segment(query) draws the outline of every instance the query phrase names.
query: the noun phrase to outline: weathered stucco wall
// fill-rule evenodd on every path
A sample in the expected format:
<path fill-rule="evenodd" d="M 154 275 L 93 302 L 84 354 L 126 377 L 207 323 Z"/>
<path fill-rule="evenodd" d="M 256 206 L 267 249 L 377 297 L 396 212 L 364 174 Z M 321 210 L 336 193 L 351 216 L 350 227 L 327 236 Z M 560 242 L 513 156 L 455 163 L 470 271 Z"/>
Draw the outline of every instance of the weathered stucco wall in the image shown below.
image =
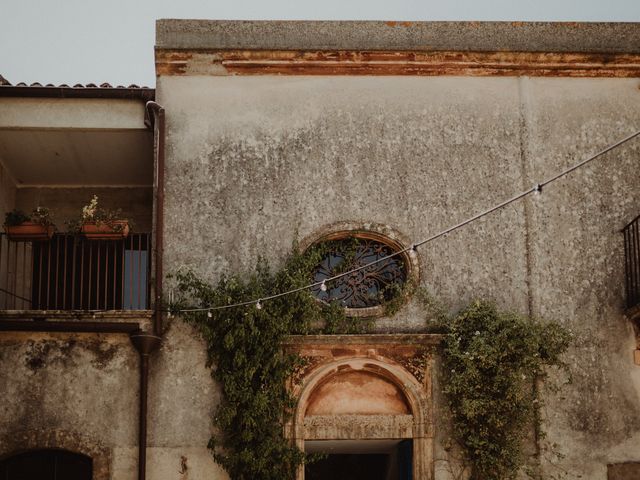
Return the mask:
<path fill-rule="evenodd" d="M 136 461 L 137 455 L 138 356 L 126 335 L 4 333 L 0 338 L 0 387 L 4 400 L 0 409 L 0 458 L 30 448 L 60 448 L 85 453 L 94 459 L 94 476 L 97 480 L 120 479 L 127 480 L 135 478 L 135 469 L 125 474 L 111 476 L 115 467 L 123 461 L 122 449 Z"/>
<path fill-rule="evenodd" d="M 149 389 L 149 397 L 148 478 L 164 480 L 175 479 L 181 480 L 206 478 L 214 480 L 227 478 L 226 474 L 214 461 L 207 447 L 212 432 L 211 419 L 220 397 L 219 389 L 212 379 L 209 370 L 206 366 L 206 352 L 203 343 L 194 329 L 180 321 L 175 321 L 169 328 L 164 337 L 162 348 L 153 358 Z"/>
<path fill-rule="evenodd" d="M 576 345 L 568 357 L 573 382 L 555 395 L 550 395 L 546 414 L 548 418 L 549 444 L 559 444 L 558 450 L 568 456 L 560 464 L 568 470 L 589 479 L 606 478 L 606 464 L 640 459 L 640 367 L 633 364 L 634 336 L 631 323 L 623 316 L 624 296 L 624 249 L 620 229 L 640 212 L 640 172 L 638 165 L 640 142 L 635 140 L 545 191 L 541 197 L 529 202 L 530 222 L 530 301 L 534 315 L 563 323 L 576 333 Z M 524 124 L 527 134 L 523 153 L 526 163 L 526 175 L 530 182 L 555 170 L 571 165 L 576 157 L 583 157 L 638 129 L 638 98 L 640 94 L 637 81 L 618 82 L 612 80 L 578 81 L 553 88 L 552 82 L 523 81 Z M 558 472 L 549 464 L 546 471 L 549 475 Z"/>
<path fill-rule="evenodd" d="M 4 400 L 0 409 L 0 459 L 30 448 L 61 448 L 92 456 L 95 480 L 132 480 L 137 479 L 139 399 L 139 356 L 126 335 L 100 334 L 49 334 L 4 332 L 0 337 L 0 387 Z M 205 354 L 195 332 L 181 323 L 172 327 L 166 341 L 152 358 L 150 364 L 147 471 L 152 479 L 226 478 L 225 473 L 214 462 L 206 447 L 211 431 L 209 420 L 220 395 L 205 366 Z"/>
<path fill-rule="evenodd" d="M 303 239 L 338 221 L 385 224 L 412 240 L 420 240 L 514 195 L 637 129 L 638 80 L 598 79 L 461 78 L 457 77 L 192 77 L 159 77 L 157 99 L 166 108 L 168 125 L 166 181 L 165 266 L 168 272 L 186 266 L 214 281 L 224 272 L 250 271 L 261 254 L 277 266 L 297 236 Z M 419 250 L 421 283 L 454 311 L 475 297 L 492 297 L 502 307 L 560 322 L 577 333 L 577 340 L 568 357 L 574 382 L 555 394 L 547 392 L 547 444 L 558 443 L 563 460 L 546 451 L 542 457 L 546 476 L 555 473 L 554 462 L 577 478 L 600 480 L 606 475 L 606 463 L 640 459 L 640 371 L 631 358 L 634 342 L 632 327 L 623 315 L 623 249 L 620 228 L 638 214 L 640 174 L 636 164 L 640 145 L 636 140 L 544 190 L 542 196 L 528 198 Z M 377 330 L 406 331 L 424 328 L 424 313 L 414 300 L 393 318 L 377 320 Z M 437 479 L 447 479 L 444 425 L 437 423 Z M 158 431 L 176 428 L 168 415 L 156 418 Z M 154 409 L 169 411 L 173 401 L 163 393 Z M 205 370 L 192 379 L 191 389 L 209 380 Z M 185 377 L 165 371 L 167 385 Z M 204 360 L 188 354 L 183 361 L 200 366 Z M 200 406 L 203 423 L 212 404 Z M 192 335 L 180 329 L 168 334 L 169 343 L 174 335 Z M 202 353 L 197 341 L 190 348 Z"/>
<path fill-rule="evenodd" d="M 159 96 L 168 112 L 169 134 L 167 168 L 167 266 L 171 269 L 185 264 L 214 279 L 223 271 L 251 270 L 259 254 L 265 254 L 276 262 L 289 250 L 297 234 L 301 239 L 332 223 L 348 220 L 389 225 L 410 239 L 421 239 L 467 217 L 472 211 L 493 205 L 521 188 L 519 89 L 514 79 L 418 78 L 211 78 L 196 77 L 180 79 L 160 79 Z M 501 233 L 469 242 L 469 235 L 452 234 L 446 245 L 442 242 L 422 251 L 423 279 L 438 287 L 439 292 L 462 303 L 472 296 L 496 291 L 501 300 L 519 309 L 526 308 L 524 216 L 521 204 L 473 227 Z M 436 260 L 449 266 L 445 269 L 432 268 Z M 453 261 L 466 251 L 465 262 Z M 513 226 L 509 231 L 501 231 L 504 224 Z"/>

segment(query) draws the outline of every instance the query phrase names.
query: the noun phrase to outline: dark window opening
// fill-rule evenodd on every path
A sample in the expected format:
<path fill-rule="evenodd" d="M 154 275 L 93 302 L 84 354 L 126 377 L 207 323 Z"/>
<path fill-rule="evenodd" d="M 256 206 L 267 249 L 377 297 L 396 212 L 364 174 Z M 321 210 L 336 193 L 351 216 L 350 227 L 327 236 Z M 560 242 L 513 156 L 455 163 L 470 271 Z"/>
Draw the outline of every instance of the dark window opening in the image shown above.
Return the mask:
<path fill-rule="evenodd" d="M 62 450 L 45 449 L 30 451 L 15 455 L 0 462 L 0 480 L 92 480 L 92 459 L 84 455 Z"/>

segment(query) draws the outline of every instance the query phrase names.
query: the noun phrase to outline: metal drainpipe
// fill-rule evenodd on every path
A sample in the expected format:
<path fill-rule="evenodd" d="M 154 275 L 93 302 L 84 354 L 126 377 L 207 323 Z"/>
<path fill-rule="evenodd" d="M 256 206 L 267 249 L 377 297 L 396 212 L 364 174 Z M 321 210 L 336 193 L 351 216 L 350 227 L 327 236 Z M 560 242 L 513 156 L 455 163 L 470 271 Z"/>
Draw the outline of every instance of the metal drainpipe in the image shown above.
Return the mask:
<path fill-rule="evenodd" d="M 139 400 L 139 444 L 138 467 L 138 480 L 145 480 L 146 476 L 146 459 L 147 437 L 147 397 L 149 370 L 149 357 L 160 345 L 161 341 L 161 337 L 149 334 L 140 333 L 130 335 L 131 341 L 140 355 L 140 377 Z"/>
<path fill-rule="evenodd" d="M 154 130 L 154 148 L 155 172 L 156 176 L 155 183 L 155 200 L 154 204 L 155 210 L 155 253 L 154 257 L 155 265 L 155 286 L 154 299 L 155 313 L 153 326 L 155 335 L 161 336 L 162 332 L 162 304 L 163 282 L 163 239 L 164 217 L 164 171 L 165 149 L 165 113 L 164 108 L 154 101 L 150 101 L 146 103 L 146 110 L 149 117 L 144 121 L 149 127 L 153 126 Z"/>
<path fill-rule="evenodd" d="M 161 345 L 162 325 L 162 297 L 163 275 L 162 261 L 163 257 L 163 241 L 164 171 L 165 133 L 164 110 L 160 105 L 153 101 L 148 101 L 146 105 L 147 118 L 145 118 L 145 124 L 154 129 L 155 190 L 154 194 L 155 246 L 154 262 L 155 266 L 154 314 L 153 327 L 153 334 L 137 333 L 130 335 L 131 341 L 140 355 L 139 419 L 139 435 L 138 480 L 146 480 L 147 419 L 147 399 L 149 372 L 149 357 Z"/>

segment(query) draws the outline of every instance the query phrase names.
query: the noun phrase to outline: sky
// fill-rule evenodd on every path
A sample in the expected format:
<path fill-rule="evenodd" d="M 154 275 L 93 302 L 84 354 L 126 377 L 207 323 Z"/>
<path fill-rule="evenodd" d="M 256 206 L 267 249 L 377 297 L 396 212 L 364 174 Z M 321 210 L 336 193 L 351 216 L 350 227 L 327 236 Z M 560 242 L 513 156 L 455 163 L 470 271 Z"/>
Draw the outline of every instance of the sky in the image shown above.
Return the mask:
<path fill-rule="evenodd" d="M 0 0 L 0 74 L 13 84 L 18 82 L 51 84 L 102 83 L 155 86 L 153 39 L 156 18 L 240 19 L 259 20 L 406 20 L 421 21 L 457 20 L 496 21 L 612 21 L 640 22 L 640 0 L 405 0 L 126 0 Z"/>

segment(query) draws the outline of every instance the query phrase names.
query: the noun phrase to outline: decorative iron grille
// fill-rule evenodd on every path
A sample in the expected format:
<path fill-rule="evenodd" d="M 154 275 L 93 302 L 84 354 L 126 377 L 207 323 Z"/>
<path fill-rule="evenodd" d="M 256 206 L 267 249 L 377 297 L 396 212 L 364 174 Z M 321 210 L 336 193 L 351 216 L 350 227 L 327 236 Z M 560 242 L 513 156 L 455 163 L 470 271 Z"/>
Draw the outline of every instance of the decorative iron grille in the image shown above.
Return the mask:
<path fill-rule="evenodd" d="M 623 228 L 625 251 L 626 283 L 626 292 L 627 308 L 632 308 L 640 305 L 640 216 Z"/>
<path fill-rule="evenodd" d="M 373 262 L 379 262 L 330 282 L 325 285 L 326 289 L 319 285 L 312 289 L 312 293 L 320 300 L 328 303 L 336 301 L 348 308 L 355 309 L 373 307 L 390 300 L 400 293 L 402 285 L 407 281 L 407 271 L 402 255 L 378 261 L 396 252 L 392 247 L 380 241 L 357 238 L 346 239 L 326 241 L 319 245 L 323 252 L 322 259 L 315 269 L 313 275 L 314 282 L 320 282 L 343 272 L 367 265 Z"/>

